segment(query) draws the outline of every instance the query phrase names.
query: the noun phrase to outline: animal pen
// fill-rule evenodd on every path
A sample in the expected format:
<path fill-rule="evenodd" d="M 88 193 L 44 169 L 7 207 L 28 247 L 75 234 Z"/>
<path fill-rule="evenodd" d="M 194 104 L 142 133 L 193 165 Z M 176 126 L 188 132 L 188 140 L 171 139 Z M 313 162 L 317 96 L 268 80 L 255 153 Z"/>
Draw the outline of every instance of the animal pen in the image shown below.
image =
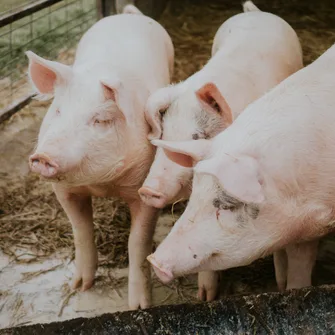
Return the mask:
<path fill-rule="evenodd" d="M 27 59 L 24 52 L 29 49 L 44 57 L 67 64 L 72 63 L 77 42 L 85 31 L 100 18 L 116 11 L 119 2 L 106 0 L 0 0 L 0 7 L 0 186 L 0 334 L 221 334 L 335 334 L 334 291 L 330 285 L 335 281 L 334 237 L 328 236 L 322 240 L 313 276 L 313 284 L 317 287 L 276 294 L 276 287 L 272 256 L 259 260 L 248 266 L 223 271 L 221 281 L 221 300 L 211 303 L 199 303 L 196 298 L 196 276 L 187 276 L 165 286 L 154 278 L 153 287 L 153 304 L 157 306 L 144 311 L 127 312 L 127 246 L 130 214 L 124 203 L 109 199 L 93 199 L 95 239 L 99 253 L 99 266 L 94 287 L 86 292 L 72 291 L 69 285 L 73 269 L 74 250 L 71 227 L 50 186 L 29 173 L 28 158 L 34 147 L 41 122 L 51 101 L 34 101 L 30 83 L 27 79 Z M 173 82 L 183 80 L 201 68 L 209 58 L 214 34 L 224 20 L 242 11 L 241 0 L 171 0 L 167 1 L 138 1 L 138 7 L 161 23 L 171 36 L 175 47 L 175 68 Z M 255 4 L 262 10 L 279 15 L 295 29 L 303 46 L 305 65 L 309 64 L 335 42 L 335 2 L 331 0 L 255 0 Z M 156 230 L 155 245 L 161 242 L 185 207 L 185 203 L 179 203 L 162 211 Z"/>

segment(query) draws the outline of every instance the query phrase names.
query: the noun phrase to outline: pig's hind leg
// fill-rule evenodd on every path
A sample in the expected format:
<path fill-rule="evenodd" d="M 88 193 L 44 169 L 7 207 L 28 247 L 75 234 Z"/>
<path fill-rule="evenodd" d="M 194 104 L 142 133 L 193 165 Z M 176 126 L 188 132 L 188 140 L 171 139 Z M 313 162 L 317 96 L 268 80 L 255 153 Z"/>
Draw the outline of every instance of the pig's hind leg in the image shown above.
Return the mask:
<path fill-rule="evenodd" d="M 276 281 L 278 289 L 281 292 L 285 291 L 287 282 L 288 261 L 287 256 L 285 249 L 275 251 L 273 257 L 274 261 L 275 273 Z"/>
<path fill-rule="evenodd" d="M 66 213 L 72 225 L 75 247 L 75 273 L 72 286 L 73 290 L 80 287 L 82 291 L 89 289 L 93 284 L 98 261 L 97 251 L 94 239 L 93 218 L 91 198 L 90 196 L 81 196 L 71 193 L 55 183 L 54 190 L 58 200 Z"/>
<path fill-rule="evenodd" d="M 131 215 L 131 227 L 128 245 L 129 255 L 129 265 L 128 300 L 130 309 L 146 308 L 150 306 L 151 302 L 151 270 L 149 262 L 146 259 L 148 255 L 152 253 L 152 247 L 153 237 L 159 212 L 159 210 L 155 208 L 147 206 L 139 200 L 129 204 Z"/>

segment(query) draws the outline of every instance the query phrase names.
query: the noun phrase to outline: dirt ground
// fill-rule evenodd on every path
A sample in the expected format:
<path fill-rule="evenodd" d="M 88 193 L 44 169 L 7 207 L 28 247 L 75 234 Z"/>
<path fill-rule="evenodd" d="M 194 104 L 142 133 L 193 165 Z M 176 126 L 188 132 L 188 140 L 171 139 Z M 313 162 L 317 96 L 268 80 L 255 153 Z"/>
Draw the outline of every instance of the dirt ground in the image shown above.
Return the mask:
<path fill-rule="evenodd" d="M 89 292 L 72 292 L 69 285 L 73 271 L 73 249 L 71 228 L 49 185 L 41 182 L 29 173 L 27 158 L 35 145 L 39 127 L 47 108 L 47 103 L 33 102 L 0 127 L 0 328 L 21 324 L 62 320 L 82 316 L 87 317 L 127 309 L 127 243 L 129 223 L 129 214 L 125 205 L 115 200 L 94 199 L 95 213 L 94 217 L 96 240 L 99 251 L 99 267 L 96 284 Z M 159 20 L 172 36 L 176 51 L 175 72 L 174 81 L 182 80 L 201 68 L 209 58 L 213 38 L 216 31 L 223 21 L 241 11 L 241 1 L 173 0 Z M 306 65 L 315 59 L 335 42 L 335 2 L 331 0 L 310 1 L 294 0 L 259 0 L 254 3 L 262 9 L 281 16 L 295 28 L 302 42 Z M 270 256 L 247 267 L 228 270 L 222 274 L 222 295 L 276 290 L 272 260 Z M 196 289 L 195 275 L 177 281 L 167 288 L 154 279 L 154 304 L 166 304 L 195 301 Z M 314 273 L 314 284 L 334 283 L 335 275 L 335 245 L 333 236 L 322 240 Z M 162 240 L 178 217 L 184 206 L 180 203 L 173 213 L 168 207 L 160 217 L 155 237 L 156 244 Z"/>

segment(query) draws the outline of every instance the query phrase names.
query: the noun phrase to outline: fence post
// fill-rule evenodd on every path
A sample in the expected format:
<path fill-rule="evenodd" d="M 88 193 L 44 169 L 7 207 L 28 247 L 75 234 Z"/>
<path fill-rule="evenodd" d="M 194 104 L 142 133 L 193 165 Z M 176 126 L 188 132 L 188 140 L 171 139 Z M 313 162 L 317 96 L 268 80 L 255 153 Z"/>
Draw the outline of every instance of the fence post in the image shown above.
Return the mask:
<path fill-rule="evenodd" d="M 100 19 L 107 16 L 115 13 L 115 0 L 96 0 L 96 4 L 97 10 L 98 19 Z"/>

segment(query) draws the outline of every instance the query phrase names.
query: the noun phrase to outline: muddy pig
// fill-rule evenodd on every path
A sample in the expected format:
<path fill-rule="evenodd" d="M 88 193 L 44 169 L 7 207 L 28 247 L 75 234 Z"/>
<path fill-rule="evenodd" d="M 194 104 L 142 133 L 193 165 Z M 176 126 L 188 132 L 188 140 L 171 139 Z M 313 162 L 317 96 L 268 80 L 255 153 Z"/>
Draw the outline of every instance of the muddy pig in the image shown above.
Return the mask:
<path fill-rule="evenodd" d="M 31 171 L 38 173 L 47 180 L 52 182 L 54 190 L 72 225 L 76 250 L 75 255 L 76 269 L 72 287 L 86 290 L 92 286 L 98 261 L 96 245 L 94 241 L 91 197 L 120 197 L 128 203 L 132 217 L 129 241 L 129 305 L 132 309 L 148 307 L 151 299 L 150 286 L 150 268 L 145 259 L 152 250 L 152 238 L 158 214 L 156 209 L 143 203 L 138 194 L 138 190 L 142 184 L 153 160 L 155 149 L 147 139 L 149 129 L 144 116 L 145 104 L 149 95 L 156 90 L 169 84 L 173 69 L 174 51 L 171 39 L 163 27 L 152 19 L 143 15 L 133 5 L 127 5 L 123 14 L 111 16 L 98 21 L 84 34 L 78 46 L 73 65 L 69 66 L 44 59 L 30 51 L 26 52 L 29 59 L 29 76 L 37 92 L 44 97 L 54 96 L 53 101 L 42 123 L 35 152 L 30 158 Z"/>

